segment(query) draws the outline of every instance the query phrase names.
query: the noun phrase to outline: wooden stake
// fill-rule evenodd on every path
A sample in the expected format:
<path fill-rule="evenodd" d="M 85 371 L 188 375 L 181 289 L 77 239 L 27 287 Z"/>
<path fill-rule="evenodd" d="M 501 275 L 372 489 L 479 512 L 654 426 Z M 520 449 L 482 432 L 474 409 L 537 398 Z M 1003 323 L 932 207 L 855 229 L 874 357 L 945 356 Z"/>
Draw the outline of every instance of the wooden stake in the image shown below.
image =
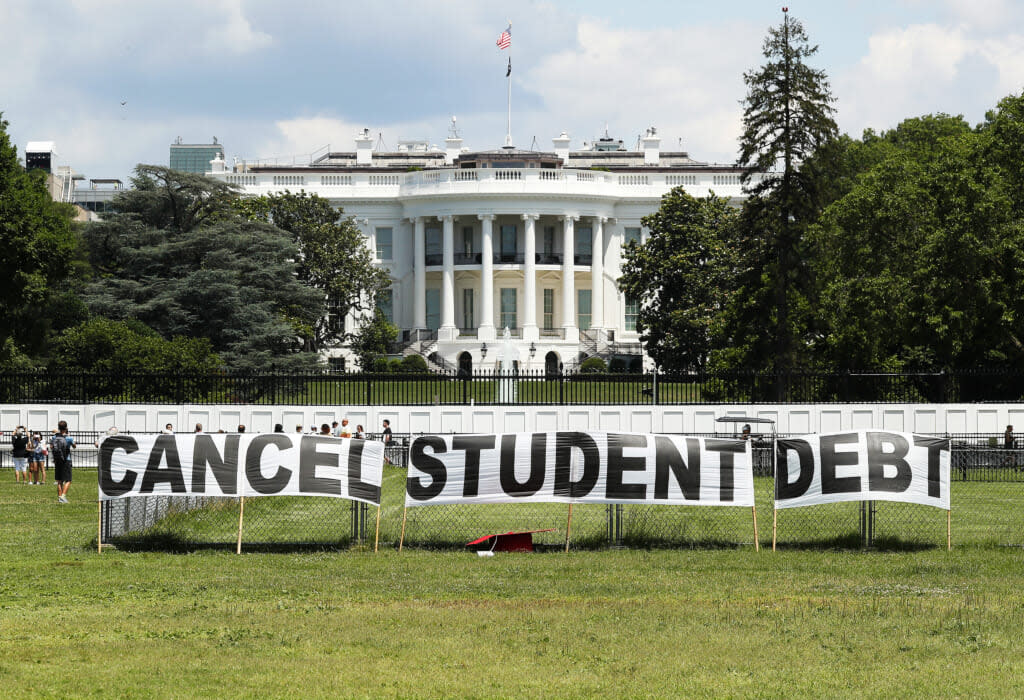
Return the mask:
<path fill-rule="evenodd" d="M 236 554 L 241 554 L 244 509 L 244 495 L 239 498 L 240 506 L 238 526 L 238 532 L 236 550 Z"/>
<path fill-rule="evenodd" d="M 756 506 L 752 506 L 753 524 L 755 547 L 755 551 L 759 553 L 759 539 L 757 521 L 756 510 Z"/>
<path fill-rule="evenodd" d="M 376 554 L 378 550 L 379 538 L 379 530 L 381 514 L 381 506 L 378 504 L 376 519 L 375 540 L 375 544 L 374 551 Z"/>
<path fill-rule="evenodd" d="M 97 548 L 97 552 L 100 553 L 102 552 L 102 501 L 98 499 L 98 525 Z"/>
<path fill-rule="evenodd" d="M 773 509 L 773 527 L 772 550 L 773 552 L 776 551 L 776 546 L 777 524 L 777 509 Z"/>
<path fill-rule="evenodd" d="M 951 551 L 951 510 L 947 510 L 947 551 Z"/>
<path fill-rule="evenodd" d="M 404 539 L 404 535 L 406 527 L 407 510 L 407 506 L 403 508 L 403 515 L 401 531 L 399 548 L 399 552 L 401 552 L 403 547 Z"/>
<path fill-rule="evenodd" d="M 565 548 L 565 552 L 568 553 L 569 549 L 570 540 L 571 534 L 571 525 L 573 509 L 573 505 L 571 502 L 568 507 L 567 527 L 566 531 Z"/>

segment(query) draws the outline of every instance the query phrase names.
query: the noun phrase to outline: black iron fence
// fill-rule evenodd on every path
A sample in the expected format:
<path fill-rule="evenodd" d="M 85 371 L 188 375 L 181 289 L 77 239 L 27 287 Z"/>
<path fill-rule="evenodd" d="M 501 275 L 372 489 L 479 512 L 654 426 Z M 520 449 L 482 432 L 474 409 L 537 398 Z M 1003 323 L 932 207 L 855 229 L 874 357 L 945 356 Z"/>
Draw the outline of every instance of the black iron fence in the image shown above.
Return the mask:
<path fill-rule="evenodd" d="M 302 374 L 248 373 L 176 374 L 146 372 L 0 372 L 0 403 L 100 403 L 317 405 L 428 405 L 432 404 L 535 405 L 607 404 L 628 405 L 750 403 L 907 403 L 1018 402 L 1024 401 L 1024 371 L 972 369 L 933 373 L 823 372 L 694 372 L 641 374 L 527 371 L 451 371 L 435 373 L 347 373 L 325 372 Z"/>

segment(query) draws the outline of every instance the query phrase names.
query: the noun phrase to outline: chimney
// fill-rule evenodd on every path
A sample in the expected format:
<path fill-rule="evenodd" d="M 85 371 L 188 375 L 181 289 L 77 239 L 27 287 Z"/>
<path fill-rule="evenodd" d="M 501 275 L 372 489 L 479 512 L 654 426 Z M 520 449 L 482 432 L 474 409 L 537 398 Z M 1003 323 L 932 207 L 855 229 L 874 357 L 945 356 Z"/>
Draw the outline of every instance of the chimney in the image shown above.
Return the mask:
<path fill-rule="evenodd" d="M 461 138 L 451 136 L 445 139 L 445 164 L 452 165 L 458 157 L 460 155 L 463 142 Z"/>
<path fill-rule="evenodd" d="M 660 137 L 656 135 L 656 130 L 653 126 L 648 128 L 642 140 L 645 165 L 658 165 L 659 161 Z"/>
<path fill-rule="evenodd" d="M 567 164 L 570 150 L 570 138 L 564 130 L 559 136 L 553 139 L 553 145 L 556 156 L 562 159 L 563 165 Z"/>
<path fill-rule="evenodd" d="M 368 165 L 372 164 L 372 155 L 373 141 L 368 128 L 364 128 L 356 137 L 356 161 L 357 165 Z"/>

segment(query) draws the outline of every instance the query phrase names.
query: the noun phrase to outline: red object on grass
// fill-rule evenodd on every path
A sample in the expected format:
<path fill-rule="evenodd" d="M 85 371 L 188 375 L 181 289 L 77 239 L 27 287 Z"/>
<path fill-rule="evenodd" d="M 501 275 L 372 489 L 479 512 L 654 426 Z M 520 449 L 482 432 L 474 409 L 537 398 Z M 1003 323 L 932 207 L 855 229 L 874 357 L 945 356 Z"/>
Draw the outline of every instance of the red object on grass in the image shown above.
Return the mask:
<path fill-rule="evenodd" d="M 503 552 L 534 552 L 532 534 L 537 533 L 554 531 L 554 528 L 521 532 L 511 532 L 487 535 L 466 544 L 466 546 L 480 545 L 493 539 L 494 541 L 490 547 L 490 551 Z"/>

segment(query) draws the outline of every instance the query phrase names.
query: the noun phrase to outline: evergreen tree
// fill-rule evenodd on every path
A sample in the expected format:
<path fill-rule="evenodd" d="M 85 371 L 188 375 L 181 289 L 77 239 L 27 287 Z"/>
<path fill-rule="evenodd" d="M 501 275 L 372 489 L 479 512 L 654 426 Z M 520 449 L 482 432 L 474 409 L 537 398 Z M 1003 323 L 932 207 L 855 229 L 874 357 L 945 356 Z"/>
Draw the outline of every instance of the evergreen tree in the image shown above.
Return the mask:
<path fill-rule="evenodd" d="M 742 360 L 785 370 L 796 365 L 795 349 L 804 347 L 808 333 L 806 312 L 814 305 L 806 296 L 811 289 L 802 234 L 807 224 L 816 218 L 816 171 L 812 168 L 800 168 L 804 161 L 837 135 L 831 92 L 825 73 L 806 64 L 819 48 L 811 45 L 801 23 L 785 14 L 780 26 L 771 28 L 763 46 L 764 66 L 743 75 L 748 91 L 744 103 L 743 132 L 740 143 L 739 164 L 745 169 L 742 179 L 751 195 L 743 221 L 753 227 L 744 234 L 749 241 L 757 237 L 765 239 L 761 245 L 746 245 L 739 251 L 747 257 L 742 267 L 748 272 L 739 283 L 747 291 L 731 321 L 731 333 L 745 350 Z M 767 306 L 751 307 L 750 299 Z"/>
<path fill-rule="evenodd" d="M 303 351 L 304 340 L 325 312 L 323 294 L 298 280 L 298 251 L 287 233 L 271 225 L 241 216 L 232 205 L 236 195 L 233 187 L 204 177 L 155 166 L 139 165 L 131 188 L 114 201 L 116 212 L 85 228 L 85 238 L 97 278 L 85 288 L 84 299 L 93 313 L 117 320 L 138 319 L 168 340 L 178 336 L 209 339 L 212 351 L 217 353 L 229 368 L 244 370 L 303 370 L 317 365 L 317 355 Z"/>

